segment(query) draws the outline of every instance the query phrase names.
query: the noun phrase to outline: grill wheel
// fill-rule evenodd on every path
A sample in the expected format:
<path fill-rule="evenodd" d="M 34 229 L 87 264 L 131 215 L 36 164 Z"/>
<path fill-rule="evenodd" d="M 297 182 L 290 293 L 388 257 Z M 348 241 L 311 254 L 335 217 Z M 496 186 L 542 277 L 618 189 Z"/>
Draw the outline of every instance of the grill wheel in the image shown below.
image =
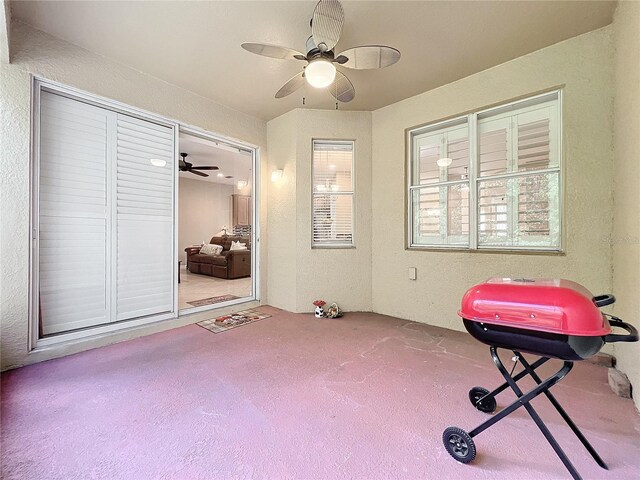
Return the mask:
<path fill-rule="evenodd" d="M 476 387 L 478 386 L 472 388 L 469 392 L 469 398 L 473 406 L 480 411 L 487 413 L 492 413 L 496 410 L 497 406 L 496 402 L 495 397 L 488 397 L 480 401 L 478 401 L 491 392 L 482 387 Z"/>
<path fill-rule="evenodd" d="M 474 461 L 476 454 L 476 448 L 474 442 L 467 432 L 457 427 L 447 427 L 443 433 L 443 442 L 446 449 L 451 456 L 457 461 L 465 464 Z"/>

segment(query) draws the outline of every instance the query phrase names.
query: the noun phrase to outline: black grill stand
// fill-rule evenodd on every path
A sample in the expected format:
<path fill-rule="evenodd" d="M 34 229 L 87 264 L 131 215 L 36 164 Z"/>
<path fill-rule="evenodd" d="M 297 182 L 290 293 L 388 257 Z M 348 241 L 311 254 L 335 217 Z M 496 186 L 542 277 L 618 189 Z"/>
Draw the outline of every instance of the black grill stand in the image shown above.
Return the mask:
<path fill-rule="evenodd" d="M 443 441 L 446 449 L 458 462 L 469 463 L 475 458 L 476 451 L 473 438 L 523 405 L 572 476 L 576 480 L 581 480 L 581 477 L 536 411 L 529 402 L 543 392 L 600 467 L 608 470 L 607 466 L 549 390 L 553 386 L 566 376 L 573 367 L 573 362 L 565 360 L 561 369 L 553 375 L 543 381 L 534 370 L 548 361 L 549 357 L 541 357 L 531 365 L 518 351 L 512 350 L 516 361 L 522 364 L 523 370 L 514 376 L 508 372 L 497 353 L 497 347 L 491 346 L 490 350 L 493 360 L 506 382 L 490 392 L 480 387 L 475 387 L 470 391 L 469 396 L 472 403 L 478 410 L 491 414 L 496 408 L 495 396 L 510 387 L 516 393 L 517 400 L 483 423 L 468 433 L 458 427 L 448 427 L 443 434 Z M 521 391 L 516 382 L 529 375 L 538 385 L 527 393 Z"/>

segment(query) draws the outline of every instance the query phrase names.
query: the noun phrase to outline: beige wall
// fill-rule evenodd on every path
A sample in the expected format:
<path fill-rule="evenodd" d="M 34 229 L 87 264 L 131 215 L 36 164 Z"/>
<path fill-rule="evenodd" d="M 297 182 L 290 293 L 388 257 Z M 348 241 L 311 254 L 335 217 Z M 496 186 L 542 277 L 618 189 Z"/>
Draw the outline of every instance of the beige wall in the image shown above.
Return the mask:
<path fill-rule="evenodd" d="M 606 240 L 612 228 L 612 192 L 612 66 L 611 27 L 607 27 L 552 46 L 373 112 L 373 240 L 372 273 L 373 311 L 458 330 L 464 328 L 456 314 L 461 297 L 467 288 L 491 276 L 561 277 L 575 279 L 597 293 L 610 292 L 612 287 L 611 249 Z M 564 86 L 564 145 L 566 252 L 565 256 L 413 251 L 405 251 L 405 129 L 411 127 L 559 86 Z M 408 267 L 417 267 L 417 281 L 408 280 Z"/>
<path fill-rule="evenodd" d="M 267 123 L 267 139 L 269 146 L 269 160 L 264 177 L 270 177 L 272 170 L 283 169 L 283 177 L 277 182 L 269 181 L 267 192 L 269 204 L 267 219 L 270 240 L 267 251 L 267 281 L 270 286 L 268 300 L 271 305 L 295 312 L 296 300 L 296 274 L 297 270 L 296 229 L 297 212 L 296 193 L 296 173 L 297 169 L 295 129 L 298 111 L 294 110 Z"/>
<path fill-rule="evenodd" d="M 284 169 L 283 179 L 269 186 L 269 216 L 270 234 L 269 263 L 269 304 L 297 312 L 309 312 L 313 310 L 312 302 L 320 298 L 330 303 L 337 302 L 343 309 L 367 311 L 371 309 L 371 113 L 297 109 L 267 123 L 268 139 L 270 147 L 269 172 L 274 169 Z M 355 249 L 311 249 L 312 220 L 311 175 L 312 142 L 313 138 L 355 140 L 355 189 L 356 193 L 355 226 Z"/>
<path fill-rule="evenodd" d="M 617 298 L 615 309 L 616 315 L 640 328 L 640 61 L 640 2 L 619 2 L 614 19 L 615 79 L 615 110 L 614 123 L 615 127 L 614 146 L 615 150 L 614 163 L 614 227 L 611 242 L 613 246 L 613 291 Z M 618 368 L 627 374 L 635 388 L 634 397 L 636 406 L 640 410 L 640 349 L 638 344 L 626 344 L 620 343 L 615 345 L 615 354 L 618 360 Z"/>
<path fill-rule="evenodd" d="M 261 147 L 262 161 L 266 163 L 266 122 L 212 102 L 204 98 L 75 46 L 17 22 L 13 22 L 12 41 L 12 64 L 0 66 L 0 109 L 2 174 L 0 178 L 1 212 L 0 255 L 0 326 L 2 330 L 0 360 L 2 369 L 80 350 L 90 345 L 95 346 L 158 330 L 158 325 L 105 338 L 97 342 L 87 342 L 27 354 L 29 270 L 29 210 L 30 74 L 34 74 L 173 119 Z M 261 253 L 266 247 L 266 231 L 261 237 Z M 262 281 L 261 297 L 266 298 L 266 282 Z M 263 219 L 267 201 L 266 196 L 262 199 Z M 176 323 L 164 322 L 161 328 L 169 328 Z M 266 275 L 266 267 L 260 272 Z"/>
<path fill-rule="evenodd" d="M 178 236 L 179 252 L 179 259 L 186 263 L 185 247 L 210 241 L 211 237 L 221 230 L 222 226 L 226 225 L 231 229 L 231 196 L 236 188 L 232 185 L 222 184 L 199 180 L 180 177 L 179 182 L 179 231 Z"/>

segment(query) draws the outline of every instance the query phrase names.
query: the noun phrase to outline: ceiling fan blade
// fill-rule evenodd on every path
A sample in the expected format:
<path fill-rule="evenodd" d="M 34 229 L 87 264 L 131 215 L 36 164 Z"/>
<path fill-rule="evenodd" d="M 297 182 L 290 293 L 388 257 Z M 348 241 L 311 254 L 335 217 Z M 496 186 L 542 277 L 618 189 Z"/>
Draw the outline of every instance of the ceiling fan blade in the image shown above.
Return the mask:
<path fill-rule="evenodd" d="M 195 166 L 190 169 L 192 170 L 219 170 L 219 167 L 217 166 Z"/>
<path fill-rule="evenodd" d="M 345 17 L 343 8 L 340 2 L 336 0 L 320 0 L 314 10 L 312 21 L 312 33 L 313 39 L 317 47 L 323 51 L 328 51 L 334 48 L 340 38 Z"/>
<path fill-rule="evenodd" d="M 305 55 L 298 51 L 288 48 L 274 45 L 255 43 L 244 43 L 240 46 L 246 50 L 252 53 L 273 58 L 282 59 L 299 59 L 306 60 Z"/>
<path fill-rule="evenodd" d="M 275 95 L 275 98 L 282 98 L 289 95 L 297 90 L 303 86 L 305 81 L 304 78 L 304 72 L 300 72 L 293 77 L 282 86 Z"/>
<path fill-rule="evenodd" d="M 337 57 L 336 61 L 342 57 L 348 57 L 347 61 L 341 63 L 343 66 L 354 69 L 374 69 L 387 67 L 394 64 L 399 61 L 401 54 L 397 49 L 387 46 L 371 45 L 369 46 L 360 46 L 349 49 L 343 52 Z"/>
<path fill-rule="evenodd" d="M 204 177 L 208 177 L 209 175 L 205 173 L 191 169 L 192 170 L 189 170 L 190 173 Z"/>
<path fill-rule="evenodd" d="M 355 96 L 355 90 L 353 85 L 349 79 L 343 74 L 339 71 L 336 71 L 336 77 L 333 84 L 328 87 L 328 89 L 331 93 L 337 100 L 341 102 L 346 103 L 352 100 Z"/>

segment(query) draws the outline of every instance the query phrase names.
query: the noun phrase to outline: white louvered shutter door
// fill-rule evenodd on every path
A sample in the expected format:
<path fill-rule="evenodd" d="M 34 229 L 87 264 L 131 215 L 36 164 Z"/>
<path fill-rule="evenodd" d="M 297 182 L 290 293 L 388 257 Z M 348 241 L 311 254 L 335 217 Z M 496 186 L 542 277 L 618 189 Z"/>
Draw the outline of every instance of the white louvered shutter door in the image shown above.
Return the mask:
<path fill-rule="evenodd" d="M 173 287 L 174 257 L 173 250 L 174 134 L 171 128 L 119 114 L 117 124 L 117 212 L 116 216 L 117 260 L 117 321 L 173 311 Z M 166 164 L 161 167 L 152 164 L 151 159 L 165 160 Z"/>
<path fill-rule="evenodd" d="M 42 330 L 45 335 L 103 324 L 110 322 L 109 207 L 107 192 L 110 186 L 107 153 L 108 124 L 111 112 L 55 94 L 41 92 L 39 188 L 39 300 Z"/>

